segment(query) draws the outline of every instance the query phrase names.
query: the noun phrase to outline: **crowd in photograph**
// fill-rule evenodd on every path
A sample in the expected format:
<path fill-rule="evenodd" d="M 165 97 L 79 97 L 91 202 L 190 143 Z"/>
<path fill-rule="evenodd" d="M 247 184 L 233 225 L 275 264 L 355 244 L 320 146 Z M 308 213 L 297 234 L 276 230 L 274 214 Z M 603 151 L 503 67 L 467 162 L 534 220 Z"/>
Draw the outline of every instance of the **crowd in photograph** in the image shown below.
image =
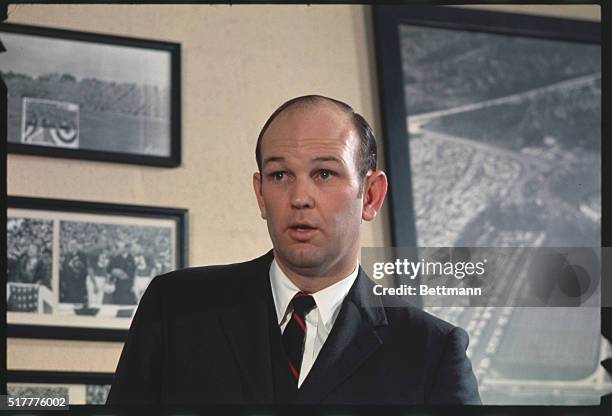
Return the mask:
<path fill-rule="evenodd" d="M 173 266 L 169 229 L 160 227 L 93 223 L 85 222 L 62 221 L 60 225 L 60 303 L 78 303 L 90 305 L 112 304 L 121 305 L 136 305 L 153 276 L 170 271 Z"/>
<path fill-rule="evenodd" d="M 156 275 L 168 272 L 174 268 L 170 229 L 161 227 L 66 221 L 60 221 L 59 253 L 59 302 L 89 305 L 111 304 L 122 305 L 136 305 L 151 279 Z M 53 259 L 53 221 L 27 218 L 9 218 L 7 222 L 7 282 L 21 284 L 42 284 L 52 291 Z"/>

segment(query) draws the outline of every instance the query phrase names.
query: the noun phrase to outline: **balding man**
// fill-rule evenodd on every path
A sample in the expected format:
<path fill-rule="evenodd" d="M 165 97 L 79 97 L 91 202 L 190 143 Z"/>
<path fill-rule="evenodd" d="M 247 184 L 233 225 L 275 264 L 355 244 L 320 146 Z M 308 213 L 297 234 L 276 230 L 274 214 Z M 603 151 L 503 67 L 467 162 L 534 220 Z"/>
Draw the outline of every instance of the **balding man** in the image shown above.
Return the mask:
<path fill-rule="evenodd" d="M 253 176 L 253 187 L 262 218 L 266 221 L 273 249 L 261 257 L 244 263 L 186 269 L 159 276 L 152 281 L 142 299 L 123 350 L 108 403 L 218 403 L 465 404 L 480 404 L 476 380 L 465 352 L 468 341 L 466 332 L 411 306 L 389 308 L 382 297 L 373 295 L 372 284 L 358 263 L 361 222 L 373 220 L 381 209 L 387 190 L 386 175 L 376 168 L 376 143 L 370 125 L 347 104 L 322 96 L 302 96 L 286 102 L 271 115 L 259 135 L 256 148 L 258 171 Z"/>

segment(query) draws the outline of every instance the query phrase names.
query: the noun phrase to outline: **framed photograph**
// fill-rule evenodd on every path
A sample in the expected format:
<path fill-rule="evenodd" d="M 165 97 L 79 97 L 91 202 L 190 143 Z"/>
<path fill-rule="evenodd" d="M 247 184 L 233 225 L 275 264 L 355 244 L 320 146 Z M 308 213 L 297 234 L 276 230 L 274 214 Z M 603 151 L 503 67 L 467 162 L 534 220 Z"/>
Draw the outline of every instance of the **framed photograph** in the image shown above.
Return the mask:
<path fill-rule="evenodd" d="M 7 215 L 7 285 L 6 297 L 8 336 L 21 337 L 75 339 L 124 340 L 139 300 L 154 276 L 187 266 L 187 211 L 182 209 L 109 204 L 75 201 L 18 197 L 9 196 Z"/>
<path fill-rule="evenodd" d="M 527 261 L 528 247 L 601 247 L 601 35 L 599 22 L 496 12 L 444 6 L 374 6 L 374 19 L 387 173 L 390 181 L 389 196 L 393 246 L 426 247 L 525 247 L 525 253 L 509 262 L 504 280 L 518 289 L 529 265 Z M 612 390 L 612 383 L 599 363 L 601 357 L 612 356 L 612 347 L 600 334 L 600 308 L 529 308 L 491 307 L 439 308 L 424 304 L 424 309 L 465 329 L 471 335 L 468 350 L 478 380 L 483 404 L 535 404 L 598 404 L 601 395 Z"/>
<path fill-rule="evenodd" d="M 40 155 L 171 167 L 180 165 L 181 157 L 180 103 L 180 44 L 14 24 L 2 23 L 0 27 L 0 39 L 5 47 L 0 73 L 8 89 L 8 113 L 7 134 L 8 152 Z"/>
<path fill-rule="evenodd" d="M 111 387 L 114 374 L 110 373 L 59 372 L 53 371 L 20 371 L 8 370 L 7 375 L 7 395 L 14 398 L 68 398 L 68 405 L 104 405 Z"/>

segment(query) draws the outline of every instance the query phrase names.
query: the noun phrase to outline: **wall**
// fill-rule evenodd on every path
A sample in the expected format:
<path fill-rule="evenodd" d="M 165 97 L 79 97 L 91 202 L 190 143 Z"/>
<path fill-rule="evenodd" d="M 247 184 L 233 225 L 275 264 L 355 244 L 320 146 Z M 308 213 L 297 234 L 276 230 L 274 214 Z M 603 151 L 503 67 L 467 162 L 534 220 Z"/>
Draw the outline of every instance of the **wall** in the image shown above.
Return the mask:
<path fill-rule="evenodd" d="M 11 5 L 8 22 L 78 30 L 177 42 L 182 43 L 182 118 L 183 162 L 179 168 L 170 169 L 8 154 L 8 194 L 13 195 L 134 204 L 184 207 L 189 209 L 190 265 L 199 265 L 239 261 L 257 256 L 271 247 L 264 222 L 260 218 L 251 187 L 251 175 L 255 171 L 254 148 L 257 133 L 271 112 L 286 99 L 303 94 L 318 93 L 346 101 L 370 121 L 380 137 L 380 119 L 370 7 L 341 5 L 295 6 L 139 5 Z M 19 339 L 11 338 L 7 340 L 9 369 L 23 369 L 113 372 L 121 350 L 122 343 Z M 493 9 L 599 20 L 599 6 L 514 6 L 485 6 Z M 389 245 L 389 225 L 386 204 L 375 222 L 363 225 L 362 246 Z"/>

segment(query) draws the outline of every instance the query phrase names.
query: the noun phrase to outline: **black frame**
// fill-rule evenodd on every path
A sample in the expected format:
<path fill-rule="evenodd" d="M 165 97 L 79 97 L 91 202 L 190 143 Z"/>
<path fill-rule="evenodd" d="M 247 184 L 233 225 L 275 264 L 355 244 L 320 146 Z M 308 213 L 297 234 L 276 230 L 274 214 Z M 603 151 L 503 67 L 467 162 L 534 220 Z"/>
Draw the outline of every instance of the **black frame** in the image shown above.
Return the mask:
<path fill-rule="evenodd" d="M 71 384 L 94 385 L 111 385 L 114 377 L 114 373 L 101 373 L 95 372 L 91 373 L 83 372 L 74 372 L 19 370 L 8 370 L 6 373 L 7 383 L 17 383 L 58 384 Z"/>
<path fill-rule="evenodd" d="M 389 205 L 391 229 L 391 241 L 393 246 L 416 246 L 417 239 L 412 197 L 412 184 L 410 174 L 410 158 L 405 118 L 408 113 L 405 105 L 398 28 L 400 24 L 492 33 L 554 40 L 601 44 L 601 29 L 599 23 L 580 20 L 467 9 L 452 7 L 417 5 L 419 6 L 374 6 L 373 10 L 376 52 L 381 109 L 382 129 L 385 146 L 386 171 L 389 176 Z"/>
<path fill-rule="evenodd" d="M 373 17 L 381 108 L 382 130 L 384 136 L 386 169 L 390 178 L 389 191 L 389 201 L 391 240 L 393 246 L 417 246 L 417 239 L 412 197 L 412 186 L 406 117 L 408 113 L 405 105 L 398 28 L 400 24 L 511 35 L 552 40 L 597 44 L 602 45 L 602 138 L 606 137 L 605 96 L 605 49 L 602 43 L 602 30 L 606 30 L 600 23 L 573 19 L 479 10 L 425 5 L 411 6 L 386 6 L 373 6 Z M 602 247 L 608 246 L 609 235 L 606 217 L 606 164 L 602 163 L 602 202 L 601 241 Z M 602 304 L 601 316 L 602 334 L 610 340 L 610 319 L 612 315 L 612 309 Z M 608 292 L 612 286 L 610 276 L 602 276 L 602 294 Z M 609 404 L 612 399 L 612 393 L 602 397 L 602 404 Z M 607 141 L 602 140 L 602 162 L 606 151 Z M 607 9 L 602 7 L 602 20 L 605 19 Z M 610 262 L 605 256 L 602 261 Z"/>
<path fill-rule="evenodd" d="M 12 153 L 78 159 L 125 163 L 143 165 L 170 167 L 175 167 L 181 165 L 181 45 L 177 43 L 115 36 L 103 34 L 8 23 L 0 23 L 0 34 L 4 32 L 69 40 L 73 40 L 155 50 L 168 52 L 171 58 L 170 109 L 170 156 L 155 156 L 130 153 L 114 152 L 80 149 L 71 149 L 14 143 L 8 142 L 7 147 L 8 152 Z"/>
<path fill-rule="evenodd" d="M 145 218 L 173 219 L 177 222 L 176 235 L 176 268 L 183 268 L 188 266 L 188 213 L 187 209 L 149 206 L 129 205 L 79 201 L 11 196 L 7 197 L 7 208 L 15 208 L 78 213 L 130 216 Z M 7 337 L 58 339 L 108 341 L 124 341 L 129 330 L 91 327 L 49 326 L 37 324 L 13 324 L 7 323 Z M 7 310 L 6 295 L 2 300 L 5 312 Z"/>
<path fill-rule="evenodd" d="M 112 384 L 114 373 L 102 373 L 52 371 L 24 370 L 7 370 L 7 381 L 10 383 L 50 383 L 73 384 L 93 384 L 108 385 Z"/>

